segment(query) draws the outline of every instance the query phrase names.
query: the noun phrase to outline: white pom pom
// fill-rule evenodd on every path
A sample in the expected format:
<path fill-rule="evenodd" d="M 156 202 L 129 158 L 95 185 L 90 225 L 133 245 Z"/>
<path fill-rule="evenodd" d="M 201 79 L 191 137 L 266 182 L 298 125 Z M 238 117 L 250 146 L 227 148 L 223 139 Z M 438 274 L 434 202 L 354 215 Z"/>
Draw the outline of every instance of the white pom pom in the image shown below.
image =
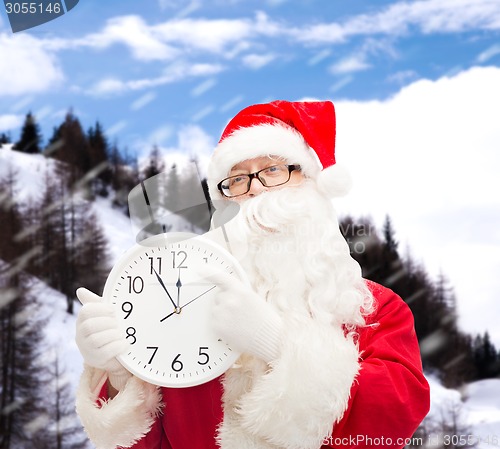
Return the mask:
<path fill-rule="evenodd" d="M 334 164 L 320 172 L 317 179 L 317 185 L 319 190 L 329 198 L 333 198 L 346 195 L 350 190 L 352 183 L 351 177 L 347 169 L 338 164 Z"/>

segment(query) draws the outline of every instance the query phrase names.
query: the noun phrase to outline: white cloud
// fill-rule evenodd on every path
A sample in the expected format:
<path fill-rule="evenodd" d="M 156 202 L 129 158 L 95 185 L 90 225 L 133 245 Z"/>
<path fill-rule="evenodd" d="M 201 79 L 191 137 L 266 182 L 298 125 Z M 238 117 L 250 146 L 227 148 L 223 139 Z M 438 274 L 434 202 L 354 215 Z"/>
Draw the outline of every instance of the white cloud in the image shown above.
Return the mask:
<path fill-rule="evenodd" d="M 96 48 L 107 48 L 113 44 L 120 43 L 124 44 L 131 50 L 132 54 L 136 59 L 145 61 L 156 60 L 170 60 L 179 55 L 179 51 L 169 45 L 163 40 L 159 39 L 153 27 L 146 24 L 142 18 L 138 16 L 122 16 L 110 19 L 104 28 L 101 32 L 85 36 L 83 39 L 77 40 L 72 42 L 68 42 L 69 45 L 84 46 L 88 46 Z"/>
<path fill-rule="evenodd" d="M 195 97 L 199 96 L 203 94 L 215 86 L 217 82 L 216 81 L 216 80 L 212 78 L 204 81 L 191 90 L 191 95 Z"/>
<path fill-rule="evenodd" d="M 202 63 L 196 64 L 179 63 L 172 64 L 164 69 L 163 73 L 159 76 L 154 78 L 145 78 L 125 81 L 112 77 L 105 78 L 99 81 L 86 91 L 89 95 L 98 96 L 103 96 L 122 93 L 129 91 L 141 90 L 155 87 L 185 79 L 187 77 L 194 77 L 212 75 L 220 72 L 225 69 L 220 64 L 206 64 Z"/>
<path fill-rule="evenodd" d="M 149 136 L 147 140 L 151 146 L 156 145 L 160 147 L 161 146 L 165 145 L 168 140 L 173 134 L 173 128 L 170 124 L 166 124 L 159 127 L 154 130 Z"/>
<path fill-rule="evenodd" d="M 366 62 L 366 57 L 363 55 L 357 54 L 355 55 L 351 55 L 347 57 L 342 59 L 328 68 L 329 72 L 335 74 L 344 74 L 353 72 L 367 70 L 372 66 Z"/>
<path fill-rule="evenodd" d="M 106 78 L 99 81 L 90 88 L 88 92 L 89 94 L 97 96 L 110 94 L 113 93 L 117 93 L 126 90 L 126 83 L 116 78 L 110 78 Z"/>
<path fill-rule="evenodd" d="M 192 121 L 195 122 L 199 121 L 206 117 L 212 113 L 213 113 L 215 109 L 213 105 L 209 105 L 196 112 L 191 118 Z"/>
<path fill-rule="evenodd" d="M 182 47 L 186 47 L 221 54 L 228 50 L 228 46 L 236 44 L 243 40 L 247 39 L 252 34 L 252 23 L 250 20 L 238 19 L 231 20 L 221 19 L 210 20 L 206 19 L 176 19 L 152 27 L 153 31 L 158 38 L 165 42 L 176 43 Z"/>
<path fill-rule="evenodd" d="M 395 3 L 376 13 L 355 16 L 341 23 L 320 24 L 293 29 L 289 32 L 299 41 L 322 43 L 337 43 L 344 42 L 353 36 L 382 34 L 387 35 L 399 35 L 408 34 L 413 26 L 425 34 L 432 33 L 451 33 L 481 29 L 485 30 L 500 29 L 500 8 L 498 2 L 489 0 L 421 0 L 420 1 Z"/>
<path fill-rule="evenodd" d="M 201 2 L 196 0 L 191 1 L 186 5 L 186 0 L 158 0 L 159 7 L 162 11 L 168 9 L 181 9 L 176 15 L 176 17 L 183 17 L 188 15 L 198 9 L 202 6 Z"/>
<path fill-rule="evenodd" d="M 140 110 L 141 109 L 151 102 L 156 98 L 156 94 L 152 92 L 148 92 L 138 98 L 131 104 L 130 109 L 134 111 Z"/>
<path fill-rule="evenodd" d="M 106 130 L 106 135 L 111 137 L 117 135 L 124 129 L 127 127 L 127 121 L 123 120 L 120 120 L 112 125 L 107 129 Z"/>
<path fill-rule="evenodd" d="M 331 53 L 331 51 L 327 49 L 324 49 L 319 52 L 309 59 L 308 64 L 309 65 L 315 65 L 317 64 L 328 57 Z"/>
<path fill-rule="evenodd" d="M 11 111 L 16 112 L 25 111 L 28 107 L 33 101 L 33 97 L 34 96 L 30 95 L 28 96 L 19 98 L 11 107 Z"/>
<path fill-rule="evenodd" d="M 176 14 L 176 17 L 184 17 L 194 12 L 202 7 L 202 3 L 200 1 L 194 0 L 193 0 Z"/>
<path fill-rule="evenodd" d="M 20 115 L 12 114 L 5 114 L 0 116 L 0 132 L 10 131 L 11 130 L 16 129 L 21 127 L 24 120 L 24 116 Z"/>
<path fill-rule="evenodd" d="M 158 148 L 163 155 L 166 166 L 169 167 L 175 163 L 180 170 L 185 169 L 192 157 L 198 158 L 198 166 L 202 174 L 206 172 L 208 165 L 209 158 L 213 151 L 215 144 L 213 137 L 205 132 L 200 126 L 194 125 L 186 125 L 179 128 L 177 135 L 177 143 L 173 146 L 167 146 L 158 144 Z M 156 142 L 149 140 L 147 142 L 141 141 L 136 143 L 135 147 L 139 155 L 139 165 L 144 163 L 143 159 L 150 153 L 152 147 L 150 146 Z M 169 125 L 165 125 L 165 129 L 172 131 Z"/>
<path fill-rule="evenodd" d="M 50 89 L 64 80 L 64 76 L 56 58 L 52 53 L 44 49 L 38 40 L 27 34 L 18 34 L 10 36 L 4 33 L 0 33 L 0 96 L 13 96 L 45 91 Z"/>
<path fill-rule="evenodd" d="M 369 56 L 372 55 L 384 54 L 395 60 L 399 56 L 390 42 L 386 40 L 378 40 L 371 38 L 367 38 L 358 49 L 357 49 L 350 55 L 345 57 L 329 67 L 330 73 L 337 74 L 344 74 L 353 72 L 367 70 L 373 66 L 368 61 Z"/>
<path fill-rule="evenodd" d="M 41 40 L 45 48 L 52 51 L 84 47 L 99 49 L 105 49 L 118 44 L 126 46 L 131 52 L 134 58 L 143 61 L 165 60 L 170 61 L 180 56 L 186 56 L 186 52 L 198 52 L 216 54 L 225 58 L 231 59 L 242 51 L 248 49 L 250 45 L 249 40 L 253 40 L 262 35 L 271 35 L 282 30 L 269 20 L 265 14 L 258 13 L 255 19 L 226 19 L 174 18 L 158 24 L 151 25 L 146 23 L 142 17 L 136 15 L 120 16 L 109 19 L 102 30 L 76 39 L 69 39 L 53 38 Z"/>
<path fill-rule="evenodd" d="M 220 107 L 220 111 L 222 112 L 226 112 L 233 108 L 237 105 L 243 101 L 244 97 L 243 95 L 237 95 L 237 96 L 232 98 L 232 99 L 225 103 Z"/>
<path fill-rule="evenodd" d="M 345 76 L 340 79 L 330 87 L 329 91 L 333 93 L 334 93 L 340 90 L 347 85 L 353 81 L 354 77 L 350 75 L 346 76 Z"/>
<path fill-rule="evenodd" d="M 481 63 L 485 63 L 493 57 L 499 54 L 500 54 L 500 44 L 494 44 L 494 45 L 485 50 L 479 54 L 477 58 L 477 62 Z"/>
<path fill-rule="evenodd" d="M 354 188 L 347 198 L 337 201 L 337 209 L 342 213 L 351 213 L 356 216 L 371 214 L 379 227 L 387 213 L 393 219 L 402 252 L 409 243 L 413 255 L 435 274 L 441 269 L 456 289 L 461 323 L 468 332 L 482 332 L 487 328 L 494 330 L 499 326 L 495 321 L 500 309 L 496 292 L 500 287 L 496 273 L 500 272 L 500 235 L 497 228 L 500 217 L 500 179 L 498 175 L 500 134 L 498 123 L 500 112 L 500 69 L 492 67 L 482 68 L 477 67 L 450 77 L 444 77 L 435 81 L 419 80 L 402 89 L 398 94 L 388 100 L 363 102 L 343 101 L 336 104 L 337 116 L 337 160 L 349 167 L 354 179 Z M 478 307 L 492 312 L 487 316 L 478 312 Z"/>
<path fill-rule="evenodd" d="M 282 20 L 274 20 L 259 10 L 253 18 L 213 19 L 183 17 L 201 4 L 197 1 L 190 2 L 185 13 L 160 23 L 148 24 L 142 17 L 135 15 L 120 16 L 109 19 L 100 31 L 75 39 L 64 39 L 58 38 L 42 39 L 38 42 L 48 52 L 84 47 L 95 49 L 106 49 L 116 45 L 123 45 L 129 49 L 134 59 L 141 61 L 173 61 L 181 56 L 190 59 L 200 56 L 215 55 L 229 61 L 244 52 L 251 53 L 264 41 L 270 52 L 274 50 L 273 45 L 294 44 L 298 42 L 309 44 L 335 44 L 345 42 L 356 36 L 383 36 L 393 40 L 402 35 L 421 33 L 456 33 L 471 30 L 500 30 L 500 5 L 496 0 L 421 0 L 412 2 L 400 1 L 370 13 L 353 16 L 341 22 L 306 24 L 294 27 Z M 383 51 L 395 58 L 394 52 L 386 43 L 372 42 L 373 48 L 365 48 L 364 52 L 372 54 Z M 247 56 L 248 63 L 252 68 L 269 62 L 270 55 L 264 57 Z M 180 2 L 160 0 L 159 7 L 179 9 Z M 311 65 L 326 57 L 327 53 L 319 53 L 317 58 L 311 58 Z"/>
<path fill-rule="evenodd" d="M 389 76 L 388 76 L 387 80 L 390 82 L 394 82 L 400 84 L 405 84 L 409 81 L 418 77 L 418 73 L 413 70 L 402 70 L 404 71 L 399 71 L 394 73 Z"/>
<path fill-rule="evenodd" d="M 263 67 L 272 61 L 277 57 L 270 53 L 267 54 L 250 54 L 243 57 L 242 60 L 245 66 L 249 67 L 250 69 L 257 70 Z"/>

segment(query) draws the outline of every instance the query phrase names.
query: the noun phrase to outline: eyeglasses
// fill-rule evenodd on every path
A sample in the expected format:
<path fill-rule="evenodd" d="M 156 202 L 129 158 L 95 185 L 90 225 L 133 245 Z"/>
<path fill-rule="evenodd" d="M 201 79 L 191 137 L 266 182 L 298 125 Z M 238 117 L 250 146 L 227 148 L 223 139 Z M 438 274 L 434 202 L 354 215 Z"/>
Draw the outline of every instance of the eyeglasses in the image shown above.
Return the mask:
<path fill-rule="evenodd" d="M 275 187 L 287 183 L 291 176 L 292 171 L 301 169 L 301 165 L 274 165 L 260 170 L 254 173 L 237 175 L 226 178 L 216 185 L 223 195 L 230 198 L 246 194 L 250 189 L 251 183 L 254 178 L 256 178 L 266 187 Z"/>

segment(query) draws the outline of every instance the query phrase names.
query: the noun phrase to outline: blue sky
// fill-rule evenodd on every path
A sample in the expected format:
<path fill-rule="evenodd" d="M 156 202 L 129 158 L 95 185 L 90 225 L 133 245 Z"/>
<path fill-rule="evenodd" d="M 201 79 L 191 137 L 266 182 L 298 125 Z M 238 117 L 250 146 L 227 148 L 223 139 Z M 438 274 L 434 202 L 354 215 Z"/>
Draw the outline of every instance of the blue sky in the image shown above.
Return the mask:
<path fill-rule="evenodd" d="M 349 1 L 343 0 L 268 0 L 250 2 L 241 0 L 199 0 L 101 1 L 83 0 L 65 16 L 25 32 L 12 33 L 2 5 L 0 17 L 0 132 L 9 132 L 15 141 L 26 112 L 34 112 L 46 140 L 71 107 L 87 129 L 99 119 L 112 142 L 142 156 L 157 144 L 166 156 L 191 152 L 207 158 L 227 121 L 245 106 L 274 99 L 331 99 L 337 109 L 337 161 L 346 164 L 353 174 L 354 187 L 350 195 L 338 203 L 339 214 L 370 215 L 379 226 L 387 213 L 392 216 L 402 250 L 407 249 L 437 275 L 442 270 L 455 288 L 464 329 L 481 332 L 488 329 L 500 347 L 500 327 L 497 322 L 500 261 L 500 212 L 498 167 L 500 163 L 500 2 L 496 0 Z"/>
<path fill-rule="evenodd" d="M 245 105 L 276 98 L 299 99 L 303 97 L 364 100 L 389 98 L 407 84 L 420 78 L 435 79 L 478 65 L 500 65 L 498 34 L 500 26 L 500 4 L 491 0 L 418 1 L 409 3 L 389 1 L 298 1 L 274 0 L 250 2 L 213 0 L 193 2 L 176 0 L 102 2 L 81 0 L 75 9 L 61 18 L 13 36 L 2 7 L 0 52 L 1 61 L 0 114 L 13 114 L 14 125 L 4 119 L 0 126 L 17 136 L 20 117 L 29 109 L 38 114 L 46 138 L 68 108 L 72 107 L 87 127 L 98 119 L 122 144 L 141 151 L 144 140 L 156 139 L 160 145 L 175 145 L 175 129 L 186 124 L 194 123 L 216 138 L 225 122 Z"/>

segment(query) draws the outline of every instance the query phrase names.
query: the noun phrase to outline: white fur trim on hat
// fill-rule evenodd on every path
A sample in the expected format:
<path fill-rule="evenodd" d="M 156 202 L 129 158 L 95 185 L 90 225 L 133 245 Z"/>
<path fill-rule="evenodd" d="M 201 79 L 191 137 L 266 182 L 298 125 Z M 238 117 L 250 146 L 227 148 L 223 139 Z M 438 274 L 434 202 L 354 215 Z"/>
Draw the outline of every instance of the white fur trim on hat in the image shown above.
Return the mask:
<path fill-rule="evenodd" d="M 215 150 L 208 168 L 208 183 L 210 195 L 213 199 L 222 198 L 216 186 L 220 181 L 227 177 L 232 167 L 243 161 L 259 157 L 272 155 L 282 157 L 290 164 L 300 164 L 305 177 L 316 178 L 322 167 L 318 157 L 314 150 L 309 147 L 300 134 L 291 127 L 274 124 L 262 124 L 255 126 L 240 128 L 221 141 Z"/>
<path fill-rule="evenodd" d="M 317 186 L 320 192 L 329 198 L 344 196 L 350 191 L 352 184 L 352 180 L 349 171 L 341 165 L 335 164 L 321 171 L 317 178 Z"/>

